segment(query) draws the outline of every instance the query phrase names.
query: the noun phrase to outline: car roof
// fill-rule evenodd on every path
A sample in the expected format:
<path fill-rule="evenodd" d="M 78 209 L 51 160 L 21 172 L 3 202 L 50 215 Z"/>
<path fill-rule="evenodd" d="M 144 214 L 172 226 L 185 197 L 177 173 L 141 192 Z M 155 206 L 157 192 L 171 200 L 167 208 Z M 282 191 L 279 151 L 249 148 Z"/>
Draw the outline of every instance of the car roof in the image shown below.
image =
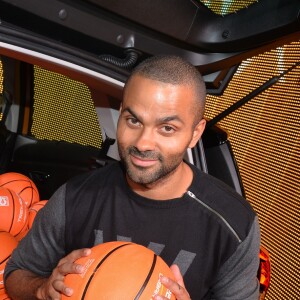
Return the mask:
<path fill-rule="evenodd" d="M 300 35 L 300 24 L 298 18 L 300 4 L 299 0 L 273 0 L 247 1 L 249 6 L 236 4 L 246 1 L 230 1 L 232 7 L 238 7 L 234 10 L 224 9 L 226 1 L 156 0 L 149 1 L 133 0 L 122 1 L 100 0 L 43 0 L 42 4 L 37 0 L 24 1 L 20 0 L 0 0 L 0 40 L 1 44 L 0 54 L 8 55 L 18 47 L 75 65 L 77 70 L 75 76 L 80 76 L 80 70 L 89 70 L 91 83 L 95 77 L 91 73 L 95 72 L 112 79 L 118 95 L 132 68 L 147 57 L 158 54 L 172 54 L 181 56 L 195 65 L 204 77 L 209 93 L 221 93 L 240 62 L 245 59 L 297 39 Z M 27 55 L 21 48 L 22 57 L 31 59 L 37 55 Z M 50 64 L 58 68 L 62 64 Z M 218 5 L 222 1 L 222 6 Z"/>

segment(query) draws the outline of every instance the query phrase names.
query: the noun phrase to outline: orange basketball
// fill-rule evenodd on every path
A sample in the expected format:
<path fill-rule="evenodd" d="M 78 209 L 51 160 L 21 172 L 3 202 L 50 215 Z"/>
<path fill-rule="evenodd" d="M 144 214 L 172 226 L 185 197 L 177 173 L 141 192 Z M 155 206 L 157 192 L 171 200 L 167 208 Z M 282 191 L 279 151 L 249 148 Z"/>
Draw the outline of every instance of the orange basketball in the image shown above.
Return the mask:
<path fill-rule="evenodd" d="M 4 231 L 0 231 L 0 295 L 4 295 L 5 293 L 3 278 L 4 270 L 7 262 L 10 257 L 12 252 L 16 247 L 18 243 L 16 239 L 9 233 Z M 0 299 L 2 299 L 1 296 Z"/>
<path fill-rule="evenodd" d="M 28 218 L 28 209 L 24 202 L 18 194 L 12 190 L 7 189 L 0 186 L 0 230 L 8 232 L 15 236 L 22 232 L 27 226 Z"/>
<path fill-rule="evenodd" d="M 27 207 L 29 207 L 40 200 L 39 195 L 38 189 L 37 188 L 33 181 L 28 177 L 20 173 L 13 172 L 9 172 L 1 175 L 0 176 L 0 187 L 4 187 L 12 190 L 16 192 L 24 201 Z"/>
<path fill-rule="evenodd" d="M 15 238 L 16 238 L 18 242 L 22 240 L 27 234 L 29 230 L 28 225 L 24 227 L 21 231 L 21 232 L 16 235 L 15 234 Z M 27 222 L 26 222 L 27 224 L 29 223 Z"/>
<path fill-rule="evenodd" d="M 39 210 L 44 207 L 48 200 L 42 200 L 38 202 L 33 204 L 29 209 L 28 222 L 28 228 L 30 229 L 32 226 L 34 220 Z"/>
<path fill-rule="evenodd" d="M 62 300 L 84 300 L 129 299 L 149 300 L 156 295 L 162 295 L 170 299 L 174 300 L 175 298 L 170 291 L 161 284 L 160 277 L 163 275 L 174 278 L 170 269 L 164 261 L 151 250 L 143 246 L 134 243 L 126 242 L 109 242 L 92 247 L 91 255 L 78 259 L 76 262 L 83 265 L 85 269 L 84 273 L 80 274 L 70 274 L 65 277 L 65 284 L 74 290 L 73 296 L 69 297 L 62 295 Z"/>
<path fill-rule="evenodd" d="M 0 300 L 10 300 L 11 298 L 4 292 L 2 295 L 0 291 Z"/>

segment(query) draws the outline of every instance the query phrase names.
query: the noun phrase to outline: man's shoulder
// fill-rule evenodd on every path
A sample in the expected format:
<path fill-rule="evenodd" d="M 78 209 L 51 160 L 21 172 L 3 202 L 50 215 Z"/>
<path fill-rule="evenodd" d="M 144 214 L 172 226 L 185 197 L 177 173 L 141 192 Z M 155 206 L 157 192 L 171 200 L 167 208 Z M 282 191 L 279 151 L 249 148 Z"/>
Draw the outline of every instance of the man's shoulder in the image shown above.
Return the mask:
<path fill-rule="evenodd" d="M 255 218 L 256 214 L 251 205 L 246 199 L 225 183 L 218 179 L 208 174 L 202 172 L 195 167 L 191 167 L 194 169 L 194 179 L 191 187 L 191 191 L 204 205 L 210 212 L 216 214 L 219 218 L 223 220 L 224 224 L 227 224 L 236 231 L 242 241 L 248 234 Z"/>
<path fill-rule="evenodd" d="M 212 204 L 221 205 L 225 203 L 229 204 L 233 202 L 234 203 L 238 203 L 247 210 L 252 210 L 250 203 L 241 195 L 238 193 L 230 186 L 219 179 L 201 171 L 193 165 L 192 167 L 194 174 L 193 184 L 192 182 L 191 188 L 207 202 Z"/>
<path fill-rule="evenodd" d="M 113 162 L 101 168 L 86 172 L 76 176 L 70 179 L 66 184 L 65 202 L 69 212 L 74 212 L 72 211 L 79 207 L 82 209 L 89 207 L 89 205 L 94 205 L 97 203 L 100 205 L 108 199 L 112 193 L 109 191 L 117 186 L 124 186 L 124 178 L 121 164 L 118 162 Z M 74 203 L 78 203 L 75 206 Z M 99 196 L 102 195 L 103 197 Z"/>
<path fill-rule="evenodd" d="M 67 185 L 76 185 L 84 183 L 87 184 L 96 180 L 99 185 L 102 182 L 106 183 L 108 181 L 116 179 L 120 179 L 121 176 L 123 172 L 122 169 L 121 163 L 117 161 L 114 161 L 109 163 L 102 167 L 97 168 L 80 174 L 75 176 L 69 180 L 68 179 Z"/>

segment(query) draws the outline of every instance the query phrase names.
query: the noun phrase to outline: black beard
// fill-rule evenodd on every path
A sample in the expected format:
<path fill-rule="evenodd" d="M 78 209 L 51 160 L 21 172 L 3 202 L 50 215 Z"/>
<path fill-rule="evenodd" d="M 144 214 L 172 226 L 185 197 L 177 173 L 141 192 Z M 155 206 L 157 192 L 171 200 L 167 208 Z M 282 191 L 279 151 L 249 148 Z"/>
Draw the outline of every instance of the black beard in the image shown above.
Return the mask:
<path fill-rule="evenodd" d="M 182 159 L 180 155 L 175 159 L 168 165 L 164 165 L 164 158 L 160 154 L 153 151 L 147 151 L 141 152 L 135 146 L 131 146 L 124 150 L 119 147 L 119 154 L 128 176 L 132 181 L 143 186 L 147 186 L 156 182 L 161 181 L 171 175 L 177 168 L 182 161 Z M 136 166 L 132 167 L 129 156 L 131 155 L 143 159 L 157 159 L 160 163 L 160 167 L 154 171 L 148 171 L 147 168 Z"/>

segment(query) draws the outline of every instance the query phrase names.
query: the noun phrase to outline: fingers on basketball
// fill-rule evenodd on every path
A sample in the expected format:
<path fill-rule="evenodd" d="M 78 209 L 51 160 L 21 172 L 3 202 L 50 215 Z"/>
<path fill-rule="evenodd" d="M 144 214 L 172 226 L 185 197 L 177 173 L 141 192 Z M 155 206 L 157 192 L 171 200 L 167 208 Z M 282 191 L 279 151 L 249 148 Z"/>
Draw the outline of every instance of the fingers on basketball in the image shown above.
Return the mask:
<path fill-rule="evenodd" d="M 69 297 L 62 295 L 62 300 L 72 300 L 83 299 L 87 300 L 98 299 L 134 299 L 147 300 L 151 299 L 156 295 L 161 295 L 169 299 L 175 300 L 174 296 L 160 281 L 161 276 L 165 276 L 174 278 L 170 269 L 160 256 L 158 256 L 151 250 L 143 246 L 133 243 L 116 241 L 102 244 L 93 247 L 90 256 L 79 258 L 76 262 L 84 266 L 84 272 L 80 274 L 68 274 L 65 278 L 65 282 L 66 286 L 71 287 L 74 291 L 73 295 Z"/>

